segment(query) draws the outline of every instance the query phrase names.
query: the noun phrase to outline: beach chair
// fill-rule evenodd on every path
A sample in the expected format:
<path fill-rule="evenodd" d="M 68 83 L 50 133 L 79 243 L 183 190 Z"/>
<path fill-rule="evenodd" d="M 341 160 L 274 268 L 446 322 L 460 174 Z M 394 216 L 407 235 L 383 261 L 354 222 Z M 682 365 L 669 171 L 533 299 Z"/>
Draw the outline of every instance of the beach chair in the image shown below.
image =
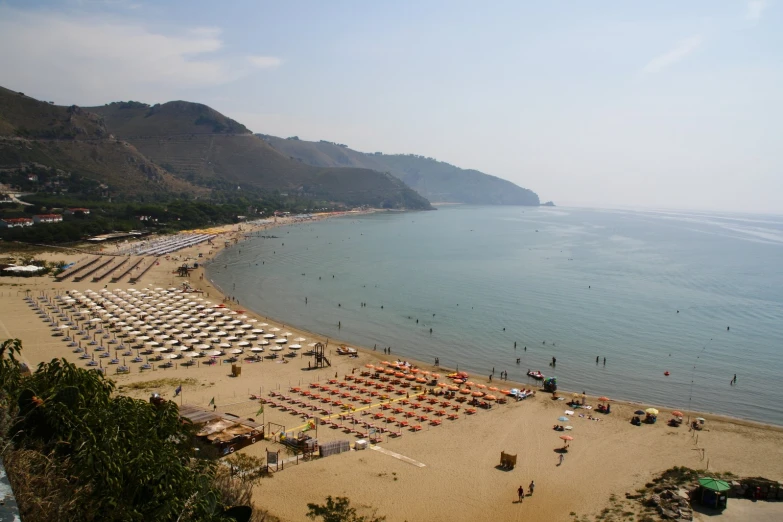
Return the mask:
<path fill-rule="evenodd" d="M 422 430 L 422 426 L 420 424 L 418 425 L 414 425 L 410 427 L 411 431 L 415 432 L 420 431 Z"/>
<path fill-rule="evenodd" d="M 433 419 L 431 422 L 432 425 L 435 426 L 440 426 L 442 423 L 443 422 L 439 419 Z"/>

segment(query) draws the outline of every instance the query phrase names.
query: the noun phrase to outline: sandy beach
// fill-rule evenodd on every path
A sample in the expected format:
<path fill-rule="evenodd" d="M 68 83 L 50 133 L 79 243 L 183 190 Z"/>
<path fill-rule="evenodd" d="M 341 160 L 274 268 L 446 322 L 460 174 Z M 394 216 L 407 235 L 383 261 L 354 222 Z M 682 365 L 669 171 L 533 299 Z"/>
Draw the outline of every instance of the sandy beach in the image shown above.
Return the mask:
<path fill-rule="evenodd" d="M 255 501 L 283 520 L 306 520 L 307 502 L 322 502 L 327 495 L 349 497 L 354 505 L 375 508 L 390 521 L 519 520 L 572 520 L 596 516 L 606 507 L 620 513 L 637 509 L 631 502 L 610 503 L 612 495 L 621 500 L 665 469 L 678 465 L 783 481 L 783 428 L 694 412 L 684 412 L 687 417 L 705 416 L 705 429 L 697 432 L 667 425 L 671 410 L 662 407 L 657 424 L 636 427 L 628 423 L 635 410 L 648 407 L 613 400 L 611 415 L 596 414 L 594 410 L 577 409 L 566 423 L 556 420 L 570 410 L 565 400 L 552 400 L 552 395 L 540 392 L 533 397 L 444 421 L 439 427 L 427 423 L 419 433 L 404 429 L 402 437 L 386 437 L 375 447 L 307 462 L 289 463 L 271 478 L 262 481 Z M 173 399 L 175 384 L 185 379 L 180 396 L 172 400 L 206 407 L 213 397 L 218 410 L 297 430 L 306 425 L 303 418 L 267 405 L 259 417 L 259 401 L 250 399 L 251 393 L 267 397 L 271 391 L 288 393 L 291 387 L 307 387 L 312 383 L 360 375 L 368 363 L 379 364 L 387 355 L 359 347 L 356 359 L 334 353 L 341 341 L 329 338 L 331 368 L 309 369 L 312 358 L 300 355 L 286 363 L 270 360 L 242 364 L 242 376 L 232 378 L 229 364 L 186 366 L 142 372 L 135 365 L 128 375 L 107 374 L 117 382 L 121 391 L 146 400 L 152 391 Z M 202 261 L 258 229 L 248 225 L 221 226 L 212 246 L 204 243 L 163 258 L 133 286 L 124 280 L 117 283 L 57 282 L 52 277 L 0 278 L 0 337 L 22 339 L 24 360 L 32 366 L 59 356 L 81 365 L 85 364 L 42 321 L 24 301 L 24 295 L 121 288 L 179 288 L 184 280 L 215 305 L 225 300 L 199 267 L 186 279 L 173 273 L 183 262 Z M 247 315 L 306 339 L 302 344 L 327 341 L 321 336 L 246 310 Z M 268 449 L 287 456 L 281 444 L 268 440 L 241 450 L 262 457 Z M 572 425 L 570 449 L 560 463 L 561 433 L 552 429 L 554 424 Z M 357 439 L 339 429 L 318 426 L 318 440 Z M 498 469 L 501 450 L 518 456 L 518 465 L 512 472 Z M 37 255 L 37 259 L 77 261 L 86 255 L 54 252 Z M 535 494 L 517 502 L 517 487 L 526 488 L 535 480 Z M 528 383 L 495 382 L 500 388 L 529 387 Z M 422 362 L 410 361 L 423 370 L 449 372 Z M 173 379 L 144 389 L 139 383 L 161 379 Z M 276 226 L 296 226 L 291 220 L 281 219 Z M 597 398 L 587 397 L 587 405 L 597 406 Z M 471 381 L 488 384 L 484 378 L 471 376 Z M 380 411 L 376 400 L 367 411 Z M 243 310 L 239 305 L 227 302 L 228 308 Z M 126 386 L 136 383 L 141 388 L 130 390 Z M 560 397 L 571 398 L 571 393 L 561 392 Z"/>

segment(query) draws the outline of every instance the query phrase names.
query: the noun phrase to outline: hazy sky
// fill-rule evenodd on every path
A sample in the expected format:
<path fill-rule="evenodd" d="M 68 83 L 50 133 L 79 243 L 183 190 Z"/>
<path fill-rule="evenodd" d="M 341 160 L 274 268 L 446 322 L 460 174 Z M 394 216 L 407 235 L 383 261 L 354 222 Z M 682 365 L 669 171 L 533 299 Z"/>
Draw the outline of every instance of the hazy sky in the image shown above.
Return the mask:
<path fill-rule="evenodd" d="M 90 0 L 56 2 L 0 0 L 0 85 L 60 104 L 95 105 L 128 98 L 153 104 L 178 99 L 206 103 L 257 132 L 342 142 L 357 150 L 421 154 L 509 179 L 561 204 L 643 206 L 783 213 L 783 0 L 602 2 L 318 1 L 305 2 Z"/>

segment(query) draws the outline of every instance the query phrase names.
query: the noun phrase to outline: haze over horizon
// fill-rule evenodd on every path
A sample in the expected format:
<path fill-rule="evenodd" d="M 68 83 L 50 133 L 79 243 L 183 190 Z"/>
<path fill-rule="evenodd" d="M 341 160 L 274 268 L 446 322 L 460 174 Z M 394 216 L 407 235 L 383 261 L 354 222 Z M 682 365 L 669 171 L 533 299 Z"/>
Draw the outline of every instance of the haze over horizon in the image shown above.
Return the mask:
<path fill-rule="evenodd" d="M 494 2 L 488 10 L 467 2 L 430 1 L 422 5 L 345 2 L 300 2 L 295 5 L 242 1 L 221 5 L 203 1 L 86 0 L 29 2 L 6 0 L 0 3 L 0 85 L 58 104 L 88 106 L 129 99 L 154 104 L 177 99 L 205 103 L 259 133 L 344 143 L 357 151 L 419 154 L 507 179 L 561 205 L 647 207 L 783 214 L 783 147 L 779 146 L 783 104 L 779 86 L 783 85 L 783 5 L 772 0 L 635 3 L 616 2 L 519 5 L 514 2 Z"/>

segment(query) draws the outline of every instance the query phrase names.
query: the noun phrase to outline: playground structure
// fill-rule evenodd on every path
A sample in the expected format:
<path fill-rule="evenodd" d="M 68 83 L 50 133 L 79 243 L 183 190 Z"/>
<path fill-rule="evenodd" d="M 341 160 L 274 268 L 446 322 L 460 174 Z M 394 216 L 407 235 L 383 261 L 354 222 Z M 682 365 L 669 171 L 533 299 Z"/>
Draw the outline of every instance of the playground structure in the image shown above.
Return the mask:
<path fill-rule="evenodd" d="M 325 354 L 326 346 L 322 343 L 318 342 L 320 343 L 316 343 L 313 349 L 313 356 L 315 360 L 314 365 L 315 368 L 323 368 L 327 366 L 332 366 Z"/>
<path fill-rule="evenodd" d="M 517 455 L 512 455 L 501 451 L 500 464 L 500 468 L 507 470 L 513 470 L 516 465 L 517 461 Z"/>
<path fill-rule="evenodd" d="M 284 444 L 306 459 L 315 456 L 319 450 L 318 439 L 307 434 L 305 430 L 302 430 L 297 432 L 281 432 L 279 436 L 280 443 Z"/>

